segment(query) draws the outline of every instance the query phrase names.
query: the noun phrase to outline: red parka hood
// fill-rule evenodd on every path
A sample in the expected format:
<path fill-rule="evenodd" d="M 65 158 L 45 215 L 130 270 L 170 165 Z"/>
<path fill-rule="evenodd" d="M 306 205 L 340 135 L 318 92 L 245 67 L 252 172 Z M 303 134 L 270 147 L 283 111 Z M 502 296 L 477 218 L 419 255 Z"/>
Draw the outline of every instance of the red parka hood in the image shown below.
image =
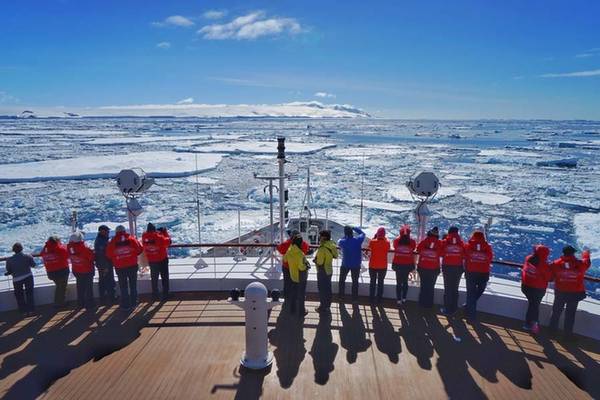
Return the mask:
<path fill-rule="evenodd" d="M 85 248 L 87 248 L 87 247 L 84 242 L 69 242 L 68 247 L 72 248 L 76 251 L 80 251 Z"/>
<path fill-rule="evenodd" d="M 534 254 L 538 256 L 540 261 L 545 264 L 548 260 L 548 256 L 549 258 L 550 251 L 548 247 L 540 244 L 541 245 L 538 245 L 534 246 Z"/>
<path fill-rule="evenodd" d="M 447 244 L 456 244 L 460 245 L 463 243 L 462 239 L 458 233 L 450 233 L 446 235 L 445 239 L 444 239 Z M 454 240 L 455 238 L 455 242 Z"/>
<path fill-rule="evenodd" d="M 474 231 L 472 235 L 470 239 L 469 238 L 469 243 L 479 244 L 484 243 L 486 243 L 485 237 L 482 231 Z"/>
<path fill-rule="evenodd" d="M 45 244 L 45 248 L 49 251 L 53 251 L 59 248 L 62 243 L 48 240 Z"/>

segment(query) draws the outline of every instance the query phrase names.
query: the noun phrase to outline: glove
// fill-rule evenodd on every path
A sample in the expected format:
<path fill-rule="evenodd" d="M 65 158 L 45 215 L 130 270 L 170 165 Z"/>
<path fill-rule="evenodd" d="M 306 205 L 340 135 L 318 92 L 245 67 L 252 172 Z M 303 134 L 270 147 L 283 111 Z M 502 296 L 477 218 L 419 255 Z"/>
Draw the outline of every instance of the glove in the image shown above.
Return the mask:
<path fill-rule="evenodd" d="M 4 274 L 4 276 L 10 276 L 11 275 L 10 272 L 6 271 Z"/>
<path fill-rule="evenodd" d="M 589 250 L 585 250 L 582 254 L 582 258 L 586 260 L 589 260 L 591 258 L 591 254 Z"/>

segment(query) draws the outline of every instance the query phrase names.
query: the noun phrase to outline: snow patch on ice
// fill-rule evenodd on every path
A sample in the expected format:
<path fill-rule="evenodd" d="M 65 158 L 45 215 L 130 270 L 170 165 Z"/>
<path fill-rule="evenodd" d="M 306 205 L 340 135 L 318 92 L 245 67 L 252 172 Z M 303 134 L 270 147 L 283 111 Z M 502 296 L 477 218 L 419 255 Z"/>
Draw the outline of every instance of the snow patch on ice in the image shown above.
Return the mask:
<path fill-rule="evenodd" d="M 264 154 L 277 154 L 277 142 L 271 141 L 240 141 L 242 142 L 216 143 L 203 146 L 198 146 L 191 149 L 187 148 L 179 148 L 175 151 L 185 152 L 206 153 L 218 153 L 237 154 L 241 153 Z M 291 154 L 312 154 L 322 150 L 335 147 L 335 143 L 306 143 L 288 142 L 286 145 L 286 153 Z"/>
<path fill-rule="evenodd" d="M 462 196 L 476 203 L 479 203 L 487 205 L 502 205 L 507 203 L 513 200 L 513 198 L 501 194 L 493 193 L 469 192 L 466 193 L 461 193 L 461 197 Z"/>
<path fill-rule="evenodd" d="M 593 262 L 600 262 L 600 213 L 579 213 L 574 216 L 575 235 L 576 235 L 578 244 L 580 247 L 589 249 L 591 253 Z"/>
<path fill-rule="evenodd" d="M 400 212 L 409 211 L 413 209 L 413 207 L 409 207 L 403 206 L 396 204 L 376 201 L 368 200 L 363 200 L 363 205 L 367 208 L 384 210 L 391 211 Z M 353 206 L 360 206 L 362 200 L 354 198 L 355 199 L 350 199 L 346 200 L 346 203 Z"/>

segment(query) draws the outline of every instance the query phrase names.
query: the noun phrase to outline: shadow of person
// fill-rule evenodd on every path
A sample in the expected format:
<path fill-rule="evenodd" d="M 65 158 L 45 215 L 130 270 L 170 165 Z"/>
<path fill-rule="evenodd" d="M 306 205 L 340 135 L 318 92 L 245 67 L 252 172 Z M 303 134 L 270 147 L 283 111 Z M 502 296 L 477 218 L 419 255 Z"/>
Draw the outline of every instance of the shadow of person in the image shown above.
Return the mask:
<path fill-rule="evenodd" d="M 89 312 L 79 312 L 71 319 L 64 323 L 54 325 L 42 333 L 30 332 L 33 336 L 31 341 L 23 350 L 16 352 L 5 358 L 0 375 L 0 381 L 24 367 L 34 366 L 5 392 L 4 399 L 12 399 L 36 398 L 45 391 L 58 379 L 68 374 L 72 369 L 76 368 L 93 359 L 98 359 L 129 344 L 139 336 L 139 331 L 152 316 L 144 312 L 149 306 L 140 307 L 132 316 L 113 310 L 100 309 L 97 314 Z M 111 312 L 109 316 L 104 322 L 100 322 L 99 316 L 105 312 Z"/>
<path fill-rule="evenodd" d="M 69 320 L 70 314 L 58 315 L 55 310 L 47 308 L 38 309 L 34 316 L 25 318 L 20 317 L 18 314 L 11 312 L 7 315 L 3 313 L 1 317 L 7 316 L 6 321 L 0 330 L 0 354 L 5 354 L 21 346 L 35 334 L 41 331 L 52 319 L 56 318 L 59 324 L 64 323 Z"/>
<path fill-rule="evenodd" d="M 467 351 L 461 337 L 457 335 L 457 331 L 454 326 L 456 322 L 454 319 L 448 319 L 448 326 L 443 326 L 439 319 L 435 316 L 428 317 L 429 336 L 434 349 L 437 355 L 436 368 L 442 380 L 444 387 L 449 399 L 486 399 L 487 397 L 474 379 L 470 372 L 465 353 Z M 454 333 L 447 332 L 450 326 Z"/>
<path fill-rule="evenodd" d="M 500 372 L 515 385 L 524 389 L 532 389 L 532 375 L 526 359 L 526 354 L 520 351 L 516 351 L 510 350 L 500 335 L 494 330 L 478 322 L 474 323 L 472 327 L 477 337 L 477 341 L 464 325 L 464 322 L 459 320 L 454 325 L 459 333 L 457 334 L 465 345 L 464 353 L 470 366 L 478 372 L 483 377 L 490 382 L 496 383 L 498 380 L 497 373 Z M 513 340 L 510 336 L 507 340 Z"/>
<path fill-rule="evenodd" d="M 377 349 L 381 352 L 386 354 L 391 362 L 395 364 L 399 362 L 399 355 L 402 350 L 401 342 L 399 334 L 395 329 L 387 316 L 386 312 L 384 307 L 380 305 L 379 307 L 371 306 L 371 310 L 373 315 L 372 323 L 374 334 L 374 338 Z"/>
<path fill-rule="evenodd" d="M 594 359 L 588 355 L 587 351 L 598 354 L 600 354 L 597 343 L 587 347 L 585 342 L 579 343 L 566 342 L 562 343 L 566 351 L 576 359 L 580 365 L 578 365 L 563 351 L 559 351 L 553 342 L 544 336 L 540 336 L 535 338 L 543 348 L 544 353 L 550 362 L 554 364 L 570 381 L 582 390 L 587 392 L 593 399 L 600 399 L 600 360 Z M 586 346 L 586 351 L 581 349 Z"/>
<path fill-rule="evenodd" d="M 278 317 L 275 328 L 270 331 L 268 335 L 270 344 L 276 347 L 273 353 L 276 360 L 277 368 L 277 373 L 280 383 L 283 388 L 287 388 L 291 387 L 306 353 L 305 342 L 303 335 L 303 321 L 295 314 L 291 314 L 287 312 L 281 312 Z"/>
<path fill-rule="evenodd" d="M 238 382 L 233 384 L 218 384 L 214 385 L 211 391 L 211 394 L 215 394 L 220 390 L 236 390 L 235 400 L 258 400 L 262 395 L 263 390 L 262 389 L 265 376 L 269 374 L 271 370 L 271 366 L 265 369 L 259 370 L 253 370 L 241 366 L 233 370 L 233 376 L 238 379 Z"/>
<path fill-rule="evenodd" d="M 400 335 L 403 339 L 407 349 L 417 360 L 418 365 L 423 369 L 428 370 L 432 369 L 431 359 L 433 355 L 433 346 L 429 337 L 428 326 L 425 315 L 422 310 L 418 308 L 416 304 L 406 303 L 404 307 L 398 311 L 401 324 L 399 331 Z"/>
<path fill-rule="evenodd" d="M 341 346 L 347 350 L 346 358 L 349 363 L 353 363 L 357 361 L 358 353 L 367 351 L 372 344 L 371 340 L 366 338 L 366 330 L 358 304 L 352 304 L 352 317 L 348 312 L 344 303 L 340 301 L 339 306 L 340 316 L 342 324 L 339 333 Z"/>
<path fill-rule="evenodd" d="M 338 352 L 339 346 L 335 343 L 333 341 L 331 326 L 332 319 L 331 314 L 327 313 L 328 314 L 321 314 L 316 330 L 315 335 L 311 349 L 309 353 L 313 359 L 313 364 L 315 371 L 315 381 L 317 384 L 324 385 L 328 382 L 330 373 L 334 370 L 334 362 Z"/>

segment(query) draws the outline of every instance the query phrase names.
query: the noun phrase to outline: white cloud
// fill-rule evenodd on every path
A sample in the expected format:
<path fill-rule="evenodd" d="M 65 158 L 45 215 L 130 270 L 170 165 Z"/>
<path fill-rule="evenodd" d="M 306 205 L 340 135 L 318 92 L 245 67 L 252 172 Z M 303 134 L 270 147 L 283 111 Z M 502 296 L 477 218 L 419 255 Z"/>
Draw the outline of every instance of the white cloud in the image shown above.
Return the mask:
<path fill-rule="evenodd" d="M 180 27 L 190 27 L 194 25 L 194 22 L 187 18 L 183 16 L 179 15 L 174 15 L 166 18 L 160 22 L 153 22 L 152 25 L 159 27 L 173 26 Z"/>
<path fill-rule="evenodd" d="M 550 78 L 573 77 L 587 77 L 600 76 L 600 68 L 595 70 L 581 71 L 565 73 L 551 73 L 540 75 L 540 77 L 545 78 Z"/>
<path fill-rule="evenodd" d="M 204 11 L 203 16 L 204 18 L 213 20 L 220 19 L 227 15 L 227 10 L 209 10 L 205 12 Z"/>
<path fill-rule="evenodd" d="M 585 58 L 592 57 L 595 55 L 591 53 L 580 53 L 582 54 L 578 54 L 574 57 L 579 58 Z"/>
<path fill-rule="evenodd" d="M 194 100 L 195 99 L 191 97 L 180 100 L 176 104 L 180 105 L 185 104 L 193 104 Z"/>
<path fill-rule="evenodd" d="M 237 17 L 228 23 L 222 24 L 213 24 L 202 27 L 198 32 L 204 39 L 215 40 L 235 39 L 240 40 L 248 40 L 255 39 L 266 36 L 273 36 L 286 33 L 289 34 L 297 34 L 302 32 L 302 26 L 293 18 L 278 18 L 280 17 L 267 18 L 265 11 L 256 11 L 243 16 Z"/>
<path fill-rule="evenodd" d="M 575 57 L 578 58 L 587 58 L 596 56 L 600 56 L 600 48 L 592 48 L 587 50 L 582 53 L 576 55 Z"/>
<path fill-rule="evenodd" d="M 167 49 L 171 47 L 171 44 L 172 43 L 164 41 L 166 42 L 161 42 L 156 45 L 156 47 L 163 49 Z"/>
<path fill-rule="evenodd" d="M 324 92 L 317 92 L 313 95 L 316 97 L 325 98 L 335 98 L 336 96 L 335 94 Z"/>

